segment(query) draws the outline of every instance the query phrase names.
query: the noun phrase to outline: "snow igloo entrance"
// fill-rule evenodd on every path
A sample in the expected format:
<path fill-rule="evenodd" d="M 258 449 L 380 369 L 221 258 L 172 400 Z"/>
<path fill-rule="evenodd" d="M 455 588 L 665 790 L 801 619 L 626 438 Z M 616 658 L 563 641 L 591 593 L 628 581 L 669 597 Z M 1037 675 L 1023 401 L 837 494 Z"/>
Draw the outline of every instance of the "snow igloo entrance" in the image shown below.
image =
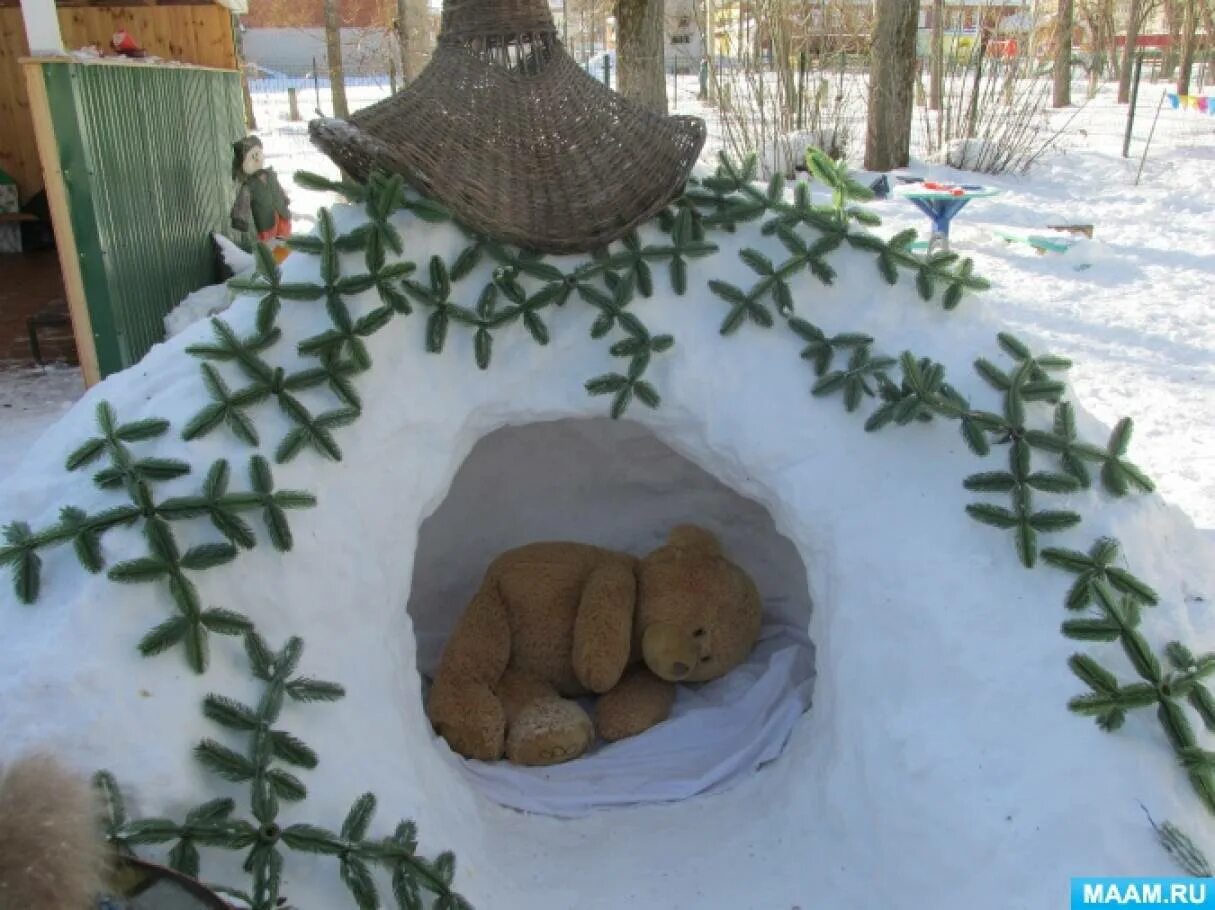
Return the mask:
<path fill-rule="evenodd" d="M 458 470 L 445 498 L 420 527 L 408 612 L 414 627 L 424 699 L 446 642 L 493 558 L 505 550 L 535 541 L 571 540 L 642 555 L 662 544 L 672 526 L 689 521 L 716 533 L 726 554 L 753 577 L 763 602 L 763 623 L 758 644 L 748 661 L 721 679 L 696 686 L 680 686 L 671 719 L 639 736 L 610 744 L 599 741 L 585 757 L 563 764 L 537 768 L 465 760 L 432 733 L 433 743 L 473 787 L 500 804 L 527 811 L 572 817 L 597 808 L 676 800 L 727 788 L 778 756 L 798 720 L 809 708 L 814 675 L 814 648 L 808 636 L 811 607 L 806 565 L 793 543 L 778 532 L 771 514 L 761 504 L 736 492 L 635 422 L 595 418 L 559 420 L 500 428 L 481 438 Z"/>

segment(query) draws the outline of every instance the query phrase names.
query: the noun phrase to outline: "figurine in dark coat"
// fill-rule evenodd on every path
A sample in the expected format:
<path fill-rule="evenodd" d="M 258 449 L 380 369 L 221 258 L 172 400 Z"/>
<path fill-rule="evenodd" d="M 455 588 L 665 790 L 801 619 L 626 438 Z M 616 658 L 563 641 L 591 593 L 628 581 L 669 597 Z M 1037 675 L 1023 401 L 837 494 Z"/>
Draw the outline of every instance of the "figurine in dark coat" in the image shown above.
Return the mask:
<path fill-rule="evenodd" d="M 288 199 L 273 169 L 265 166 L 262 142 L 255 136 L 248 136 L 233 144 L 232 178 L 240 184 L 231 212 L 231 225 L 238 231 L 255 233 L 259 241 L 267 242 L 277 238 L 285 238 L 291 234 L 291 216 Z"/>

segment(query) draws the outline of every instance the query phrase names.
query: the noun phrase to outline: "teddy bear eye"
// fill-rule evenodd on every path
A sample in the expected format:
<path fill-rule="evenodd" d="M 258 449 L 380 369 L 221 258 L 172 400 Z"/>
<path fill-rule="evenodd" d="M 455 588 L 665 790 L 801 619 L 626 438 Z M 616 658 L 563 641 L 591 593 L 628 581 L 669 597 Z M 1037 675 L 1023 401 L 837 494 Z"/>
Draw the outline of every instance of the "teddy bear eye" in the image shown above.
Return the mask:
<path fill-rule="evenodd" d="M 707 655 L 700 658 L 700 662 L 705 663 L 703 662 L 707 662 L 711 660 L 711 656 Z"/>
<path fill-rule="evenodd" d="M 693 636 L 698 638 L 703 636 L 706 630 L 702 627 L 697 629 L 693 632 Z"/>

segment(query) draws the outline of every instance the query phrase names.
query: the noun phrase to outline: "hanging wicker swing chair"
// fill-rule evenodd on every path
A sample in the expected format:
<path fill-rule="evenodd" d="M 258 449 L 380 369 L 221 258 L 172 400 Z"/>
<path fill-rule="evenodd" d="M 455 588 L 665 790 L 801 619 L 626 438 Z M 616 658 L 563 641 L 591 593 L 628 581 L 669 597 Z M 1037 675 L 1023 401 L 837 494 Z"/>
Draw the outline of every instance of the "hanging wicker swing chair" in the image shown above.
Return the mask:
<path fill-rule="evenodd" d="M 696 117 L 658 115 L 624 98 L 585 73 L 560 44 L 546 0 L 445 0 L 436 50 L 426 69 L 404 90 L 343 120 L 323 118 L 310 122 L 311 140 L 350 175 L 362 180 L 374 167 L 398 174 L 446 206 L 459 223 L 496 239 L 548 253 L 586 252 L 603 246 L 657 213 L 680 192 L 705 141 L 705 123 Z"/>

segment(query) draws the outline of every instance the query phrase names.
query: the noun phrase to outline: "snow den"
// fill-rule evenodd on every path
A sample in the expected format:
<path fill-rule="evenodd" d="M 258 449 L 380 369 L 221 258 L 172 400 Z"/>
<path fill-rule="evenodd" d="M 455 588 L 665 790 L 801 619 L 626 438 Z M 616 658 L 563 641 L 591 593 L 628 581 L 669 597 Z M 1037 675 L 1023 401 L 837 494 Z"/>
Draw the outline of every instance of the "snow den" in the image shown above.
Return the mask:
<path fill-rule="evenodd" d="M 731 489 L 637 423 L 595 418 L 569 419 L 500 428 L 480 440 L 459 469 L 445 499 L 421 526 L 408 611 L 413 622 L 424 689 L 436 670 L 443 646 L 493 558 L 506 549 L 540 540 L 573 540 L 642 555 L 661 544 L 670 528 L 681 522 L 696 522 L 717 534 L 729 556 L 753 576 L 764 603 L 764 627 L 752 658 L 722 679 L 696 687 L 682 687 L 671 719 L 640 736 L 608 746 L 602 743 L 581 759 L 558 766 L 531 768 L 464 760 L 433 735 L 434 746 L 459 767 L 471 784 L 498 802 L 524 810 L 574 816 L 596 807 L 672 800 L 721 789 L 776 757 L 809 702 L 813 679 L 813 648 L 807 636 L 811 610 L 806 566 L 793 544 L 778 532 L 767 509 Z"/>

